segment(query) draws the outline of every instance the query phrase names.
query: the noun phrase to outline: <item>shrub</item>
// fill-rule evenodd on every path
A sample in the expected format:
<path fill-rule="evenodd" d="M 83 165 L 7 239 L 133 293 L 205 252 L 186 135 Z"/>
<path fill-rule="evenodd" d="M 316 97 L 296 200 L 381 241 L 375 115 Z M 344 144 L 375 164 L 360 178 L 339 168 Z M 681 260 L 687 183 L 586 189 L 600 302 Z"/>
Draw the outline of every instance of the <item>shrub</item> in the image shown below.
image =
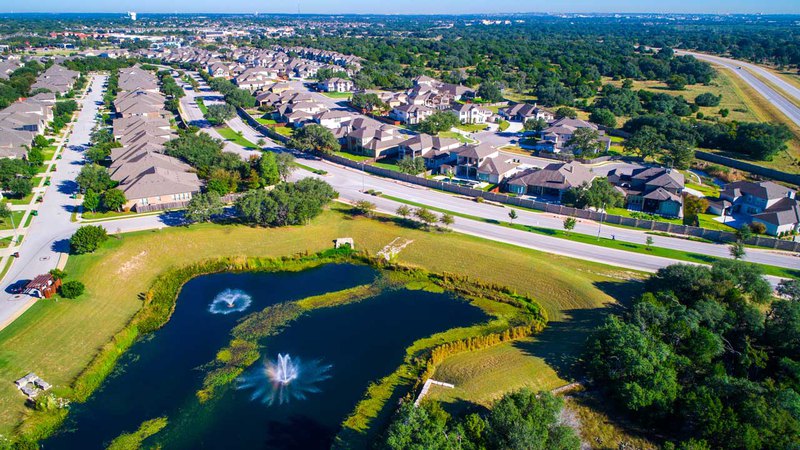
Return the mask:
<path fill-rule="evenodd" d="M 70 240 L 70 252 L 73 254 L 81 254 L 90 253 L 96 250 L 101 243 L 108 239 L 107 231 L 101 226 L 85 225 L 87 226 L 81 226 L 73 235 Z"/>
<path fill-rule="evenodd" d="M 766 227 L 763 223 L 759 222 L 754 222 L 750 224 L 750 228 L 754 234 L 765 234 L 766 232 Z"/>
<path fill-rule="evenodd" d="M 61 296 L 68 299 L 72 299 L 76 298 L 81 295 L 85 291 L 85 287 L 83 283 L 75 280 L 71 280 L 63 283 L 59 291 Z"/>

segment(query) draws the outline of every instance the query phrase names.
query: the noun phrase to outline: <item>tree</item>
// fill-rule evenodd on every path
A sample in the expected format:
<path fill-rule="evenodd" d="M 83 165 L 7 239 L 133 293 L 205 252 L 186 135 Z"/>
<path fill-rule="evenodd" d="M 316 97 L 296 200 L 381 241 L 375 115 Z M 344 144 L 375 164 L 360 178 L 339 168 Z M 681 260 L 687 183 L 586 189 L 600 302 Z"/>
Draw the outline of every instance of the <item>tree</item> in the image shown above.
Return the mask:
<path fill-rule="evenodd" d="M 267 151 L 261 154 L 261 156 L 258 160 L 258 168 L 257 172 L 261 179 L 263 185 L 268 186 L 274 185 L 280 182 L 281 178 L 276 155 L 275 153 Z"/>
<path fill-rule="evenodd" d="M 378 95 L 374 93 L 354 93 L 350 101 L 351 105 L 357 109 L 364 111 L 370 112 L 374 110 L 380 110 L 382 111 L 388 109 L 388 105 L 382 101 Z"/>
<path fill-rule="evenodd" d="M 95 212 L 98 207 L 99 207 L 100 203 L 100 197 L 95 191 L 90 189 L 85 192 L 83 199 L 83 206 L 84 210 L 89 210 L 87 211 Z"/>
<path fill-rule="evenodd" d="M 590 113 L 589 120 L 593 122 L 609 128 L 615 128 L 617 124 L 616 117 L 613 112 L 608 109 L 604 108 L 596 108 Z"/>
<path fill-rule="evenodd" d="M 694 159 L 695 152 L 687 142 L 683 141 L 675 141 L 666 144 L 665 162 L 675 169 L 685 170 L 689 168 L 692 160 Z"/>
<path fill-rule="evenodd" d="M 597 130 L 587 127 L 575 129 L 571 138 L 567 141 L 566 145 L 582 153 L 588 153 L 592 154 L 596 153 L 604 148 L 604 144 L 600 140 L 600 135 Z"/>
<path fill-rule="evenodd" d="M 52 269 L 48 272 L 54 279 L 58 280 L 62 280 L 66 278 L 67 277 L 67 273 L 61 269 L 55 268 L 56 269 Z"/>
<path fill-rule="evenodd" d="M 793 301 L 800 302 L 800 280 L 794 279 L 787 279 L 780 282 L 778 286 L 777 291 L 780 295 L 789 299 Z"/>
<path fill-rule="evenodd" d="M 591 184 L 585 183 L 575 189 L 570 189 L 570 194 L 574 199 L 575 206 L 580 208 L 591 207 L 596 209 L 620 207 L 624 205 L 625 201 L 625 196 L 619 191 L 605 178 L 595 178 Z"/>
<path fill-rule="evenodd" d="M 424 159 L 420 158 L 402 158 L 397 164 L 399 169 L 403 173 L 414 175 L 420 174 L 426 170 Z"/>
<path fill-rule="evenodd" d="M 109 211 L 120 211 L 127 201 L 126 197 L 122 191 L 118 189 L 109 189 L 102 194 L 102 202 L 103 208 Z"/>
<path fill-rule="evenodd" d="M 626 140 L 623 145 L 626 150 L 634 152 L 643 158 L 654 157 L 659 150 L 664 145 L 665 141 L 664 136 L 659 133 L 654 127 L 648 126 L 644 126 L 633 133 L 631 137 Z"/>
<path fill-rule="evenodd" d="M 483 82 L 476 92 L 477 96 L 485 101 L 493 103 L 499 102 L 503 100 L 502 92 L 500 88 L 496 83 L 490 82 Z"/>
<path fill-rule="evenodd" d="M 103 144 L 104 145 L 95 145 L 89 149 L 84 152 L 84 156 L 90 163 L 94 164 L 98 164 L 108 158 L 111 154 L 111 147 L 107 145 Z"/>
<path fill-rule="evenodd" d="M 44 157 L 42 151 L 39 147 L 33 147 L 27 150 L 27 159 L 28 163 L 32 165 L 37 167 L 42 165 L 44 161 Z"/>
<path fill-rule="evenodd" d="M 404 220 L 408 218 L 412 213 L 411 209 L 407 206 L 405 205 L 401 205 L 397 208 L 396 213 L 397 215 L 401 216 Z"/>
<path fill-rule="evenodd" d="M 670 89 L 677 90 L 684 90 L 687 83 L 687 78 L 681 75 L 671 75 L 667 80 L 667 85 Z"/>
<path fill-rule="evenodd" d="M 457 115 L 449 111 L 439 111 L 434 113 L 421 122 L 419 126 L 420 131 L 427 134 L 434 135 L 438 134 L 440 132 L 447 131 L 459 124 L 459 119 Z"/>
<path fill-rule="evenodd" d="M 240 219 L 245 223 L 263 226 L 280 226 L 304 224 L 320 214 L 325 206 L 339 194 L 325 181 L 314 178 L 306 178 L 294 183 L 283 183 L 268 191 L 261 189 L 253 190 L 238 198 L 235 205 L 235 209 Z"/>
<path fill-rule="evenodd" d="M 84 225 L 84 226 L 79 227 L 70 239 L 70 252 L 73 254 L 81 254 L 90 253 L 96 250 L 100 244 L 108 239 L 107 231 L 101 226 Z"/>
<path fill-rule="evenodd" d="M 417 408 L 412 402 L 408 401 L 402 404 L 397 413 L 397 418 L 391 423 L 386 432 L 386 447 L 391 450 L 424 449 L 442 450 L 455 447 L 456 442 L 447 442 L 451 440 L 455 441 L 457 437 L 446 432 L 447 414 L 431 411 L 435 404 L 427 402 Z"/>
<path fill-rule="evenodd" d="M 646 239 L 646 246 L 647 250 L 650 250 L 652 245 L 654 242 L 654 238 L 651 236 L 647 236 Z"/>
<path fill-rule="evenodd" d="M 695 105 L 703 107 L 714 107 L 719 106 L 722 98 L 722 95 L 717 96 L 711 93 L 702 93 L 695 97 Z"/>
<path fill-rule="evenodd" d="M 577 222 L 575 218 L 571 217 L 566 217 L 563 222 L 563 226 L 564 230 L 568 233 L 575 228 Z"/>
<path fill-rule="evenodd" d="M 96 192 L 102 192 L 114 185 L 114 181 L 110 177 L 108 172 L 104 167 L 94 164 L 83 165 L 80 172 L 76 178 L 76 182 L 82 191 L 85 192 L 92 190 Z"/>
<path fill-rule="evenodd" d="M 312 124 L 304 126 L 289 140 L 288 147 L 304 151 L 311 151 L 321 153 L 331 153 L 340 150 L 340 145 L 337 139 L 329 129 L 317 124 Z"/>
<path fill-rule="evenodd" d="M 221 125 L 236 115 L 236 109 L 232 106 L 226 103 L 221 104 L 212 104 L 207 106 L 207 112 L 205 115 L 206 119 L 213 125 Z"/>
<path fill-rule="evenodd" d="M 431 225 L 437 221 L 436 215 L 426 208 L 422 207 L 414 210 L 414 214 L 424 225 L 427 230 Z"/>
<path fill-rule="evenodd" d="M 744 225 L 737 229 L 735 233 L 738 241 L 745 242 L 752 237 L 753 233 L 751 228 L 746 225 Z"/>
<path fill-rule="evenodd" d="M 451 214 L 447 213 L 443 213 L 439 219 L 439 222 L 443 224 L 446 229 L 447 229 L 454 224 L 455 220 L 453 216 Z"/>
<path fill-rule="evenodd" d="M 523 127 L 524 131 L 533 131 L 539 133 L 547 127 L 547 122 L 542 118 L 535 119 L 529 119 L 524 122 Z"/>
<path fill-rule="evenodd" d="M 23 198 L 31 194 L 33 189 L 33 184 L 30 178 L 26 177 L 16 177 L 5 184 L 11 196 L 18 198 Z"/>
<path fill-rule="evenodd" d="M 536 449 L 549 449 L 576 450 L 581 447 L 580 440 L 574 430 L 567 425 L 562 424 L 560 419 L 564 401 L 547 392 L 536 393 L 527 388 L 518 391 L 507 394 L 494 404 L 486 419 L 485 435 L 486 447 L 492 449 L 508 449 L 513 450 Z"/>
<path fill-rule="evenodd" d="M 515 221 L 518 217 L 516 210 L 512 209 L 511 209 L 508 214 L 508 216 L 512 225 L 513 225 L 514 219 Z"/>
<path fill-rule="evenodd" d="M 364 215 L 370 218 L 374 212 L 376 208 L 375 204 L 369 201 L 365 200 L 358 200 L 354 205 L 354 210 L 359 214 Z"/>
<path fill-rule="evenodd" d="M 744 243 L 738 240 L 730 244 L 729 249 L 731 257 L 736 260 L 741 260 L 746 256 L 746 252 Z"/>
<path fill-rule="evenodd" d="M 280 177 L 282 181 L 287 182 L 291 175 L 297 167 L 294 161 L 294 157 L 290 153 L 286 152 L 281 152 L 276 154 L 276 164 L 278 171 Z"/>
<path fill-rule="evenodd" d="M 686 225 L 695 226 L 699 226 L 699 214 L 705 213 L 708 208 L 708 202 L 706 199 L 687 194 L 684 194 L 684 214 L 683 223 Z"/>
<path fill-rule="evenodd" d="M 62 284 L 59 290 L 62 297 L 69 299 L 73 299 L 79 297 L 85 291 L 85 287 L 83 283 L 79 281 L 75 280 L 70 280 L 72 281 L 67 281 Z"/>
<path fill-rule="evenodd" d="M 567 107 L 559 107 L 555 112 L 555 117 L 558 119 L 565 118 L 569 118 L 573 119 L 577 118 L 577 113 L 574 109 Z"/>
<path fill-rule="evenodd" d="M 188 203 L 184 217 L 189 222 L 209 222 L 214 216 L 221 215 L 224 211 L 224 205 L 219 194 L 212 191 L 201 193 L 194 194 Z"/>

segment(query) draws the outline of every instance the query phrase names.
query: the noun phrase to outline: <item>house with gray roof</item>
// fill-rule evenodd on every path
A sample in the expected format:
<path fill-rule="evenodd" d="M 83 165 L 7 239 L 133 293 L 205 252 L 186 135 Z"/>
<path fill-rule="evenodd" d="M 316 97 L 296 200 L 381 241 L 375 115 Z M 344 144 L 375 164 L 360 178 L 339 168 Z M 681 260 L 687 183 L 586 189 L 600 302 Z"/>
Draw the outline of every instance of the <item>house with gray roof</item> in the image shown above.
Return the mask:
<path fill-rule="evenodd" d="M 542 119 L 549 123 L 555 121 L 555 114 L 551 111 L 540 107 L 536 104 L 522 103 L 517 103 L 501 109 L 497 112 L 500 116 L 510 121 L 525 122 L 529 120 L 533 120 Z"/>
<path fill-rule="evenodd" d="M 576 188 L 585 183 L 591 183 L 595 176 L 591 171 L 575 161 L 566 163 L 552 163 L 541 169 L 533 168 L 517 174 L 506 182 L 506 188 L 509 192 L 519 195 L 529 195 L 555 199 L 560 201 L 564 193 L 572 188 Z"/>
<path fill-rule="evenodd" d="M 724 215 L 733 214 L 738 214 L 742 215 L 751 221 L 764 224 L 767 234 L 776 235 L 800 231 L 800 217 L 798 217 L 798 202 L 794 190 L 770 181 L 759 182 L 737 181 L 726 185 L 720 194 L 719 206 L 716 211 L 710 207 L 711 211 Z"/>
<path fill-rule="evenodd" d="M 65 94 L 71 90 L 75 82 L 79 77 L 81 73 L 66 68 L 58 64 L 54 64 L 38 76 L 36 80 L 31 86 L 32 91 L 39 89 L 45 89 L 53 93 Z"/>
<path fill-rule="evenodd" d="M 610 150 L 611 141 L 609 137 L 593 123 L 578 119 L 573 119 L 565 117 L 556 121 L 546 128 L 540 133 L 540 141 L 536 143 L 534 147 L 538 150 L 555 153 L 559 153 L 565 151 L 581 153 L 582 149 L 571 148 L 568 144 L 577 129 L 588 128 L 598 132 L 599 136 L 599 140 L 602 145 L 601 152 Z"/>
<path fill-rule="evenodd" d="M 685 181 L 683 174 L 676 170 L 660 167 L 634 168 L 613 169 L 608 175 L 608 181 L 624 194 L 626 199 L 626 207 L 631 210 L 657 214 L 668 217 L 682 217 L 683 193 Z"/>
<path fill-rule="evenodd" d="M 423 133 L 411 137 L 399 145 L 399 156 L 401 159 L 408 158 L 423 158 L 426 169 L 436 172 L 444 165 L 451 165 L 455 163 L 456 159 L 456 154 L 452 151 L 461 146 L 461 142 L 456 139 L 443 137 L 433 136 Z"/>

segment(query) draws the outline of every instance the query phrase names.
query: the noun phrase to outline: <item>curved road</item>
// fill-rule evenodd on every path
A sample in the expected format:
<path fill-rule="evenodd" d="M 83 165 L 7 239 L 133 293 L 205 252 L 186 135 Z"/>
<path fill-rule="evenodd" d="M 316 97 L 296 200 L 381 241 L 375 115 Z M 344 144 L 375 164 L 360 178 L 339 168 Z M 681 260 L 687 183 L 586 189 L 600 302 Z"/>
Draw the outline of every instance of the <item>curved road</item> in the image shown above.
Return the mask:
<path fill-rule="evenodd" d="M 800 102 L 800 89 L 783 80 L 779 77 L 762 68 L 752 64 L 728 58 L 688 51 L 676 50 L 676 54 L 693 56 L 698 59 L 729 69 L 749 85 L 797 125 L 800 126 L 800 108 L 793 101 Z M 776 90 L 754 75 L 752 71 L 756 73 L 778 87 L 785 92 Z"/>

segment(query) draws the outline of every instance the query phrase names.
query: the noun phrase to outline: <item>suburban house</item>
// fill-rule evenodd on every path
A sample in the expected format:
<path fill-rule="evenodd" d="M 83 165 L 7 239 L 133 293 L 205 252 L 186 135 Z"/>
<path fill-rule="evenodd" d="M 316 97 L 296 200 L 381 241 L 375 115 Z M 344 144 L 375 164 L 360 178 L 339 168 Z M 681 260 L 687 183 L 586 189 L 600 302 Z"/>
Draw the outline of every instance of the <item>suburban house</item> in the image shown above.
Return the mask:
<path fill-rule="evenodd" d="M 533 120 L 542 119 L 549 123 L 554 121 L 555 117 L 554 113 L 546 109 L 538 107 L 536 104 L 520 103 L 516 103 L 505 108 L 499 109 L 498 114 L 509 121 L 525 122 L 529 120 Z"/>
<path fill-rule="evenodd" d="M 608 181 L 619 189 L 625 196 L 627 209 L 657 214 L 669 217 L 682 217 L 683 193 L 685 180 L 683 174 L 676 170 L 658 167 L 627 169 L 615 169 L 608 173 Z"/>
<path fill-rule="evenodd" d="M 578 119 L 571 119 L 566 117 L 556 121 L 547 128 L 541 131 L 541 139 L 535 146 L 536 149 L 555 153 L 566 151 L 580 150 L 569 148 L 567 144 L 577 129 L 584 128 L 589 128 L 593 130 L 598 131 L 599 139 L 603 146 L 602 151 L 609 151 L 611 143 L 610 138 L 606 136 L 604 131 L 598 129 L 597 125 L 589 122 Z"/>
<path fill-rule="evenodd" d="M 171 114 L 164 110 L 164 96 L 157 91 L 153 91 L 152 86 L 158 86 L 156 76 L 148 71 L 128 69 L 120 72 L 119 85 L 131 90 L 120 90 L 114 102 L 118 117 L 114 119 L 112 128 L 114 137 L 122 146 L 111 150 L 112 163 L 109 168 L 111 178 L 119 183 L 117 187 L 124 193 L 127 201 L 123 208 L 130 210 L 159 209 L 184 206 L 201 188 L 202 184 L 190 166 L 175 158 L 163 154 L 165 144 L 175 136 L 168 119 Z"/>
<path fill-rule="evenodd" d="M 44 133 L 48 124 L 53 118 L 52 110 L 55 103 L 55 93 L 40 93 L 11 104 L 0 112 L 0 158 L 11 158 L 22 159 L 27 156 L 27 150 L 31 145 L 36 135 Z"/>
<path fill-rule="evenodd" d="M 412 125 L 420 123 L 432 115 L 436 111 L 426 106 L 411 104 L 406 105 L 402 105 L 395 108 L 389 114 L 390 118 L 397 120 L 403 123 Z"/>
<path fill-rule="evenodd" d="M 461 142 L 454 138 L 437 137 L 426 134 L 418 134 L 404 141 L 399 147 L 399 158 L 423 158 L 426 168 L 436 173 L 442 165 L 450 165 L 456 160 L 456 156 L 452 151 L 461 146 Z"/>
<path fill-rule="evenodd" d="M 36 81 L 32 84 L 30 89 L 34 91 L 38 89 L 45 89 L 53 93 L 64 94 L 70 91 L 81 73 L 68 69 L 58 64 L 54 64 L 37 77 Z"/>
<path fill-rule="evenodd" d="M 459 119 L 462 124 L 483 124 L 488 122 L 491 118 L 493 114 L 491 110 L 479 106 L 474 104 L 455 104 L 452 109 L 458 115 Z"/>
<path fill-rule="evenodd" d="M 760 182 L 738 181 L 727 184 L 720 194 L 721 207 L 709 208 L 710 212 L 722 215 L 733 214 L 741 214 L 749 217 L 750 221 L 764 224 L 767 234 L 776 236 L 785 233 L 800 231 L 800 211 L 795 191 L 770 181 Z"/>
<path fill-rule="evenodd" d="M 354 87 L 354 83 L 350 80 L 341 78 L 332 78 L 320 81 L 317 85 L 317 87 L 320 91 L 327 92 L 349 92 L 353 91 Z"/>
<path fill-rule="evenodd" d="M 234 78 L 234 82 L 239 88 L 254 92 L 268 85 L 273 84 L 272 79 L 277 78 L 278 74 L 277 70 L 260 67 L 252 67 L 245 70 Z"/>
<path fill-rule="evenodd" d="M 499 156 L 499 150 L 496 148 L 487 144 L 473 145 L 466 144 L 452 151 L 456 155 L 455 172 L 455 176 L 471 179 L 477 179 L 479 168 L 483 165 L 485 161 Z"/>
<path fill-rule="evenodd" d="M 346 110 L 329 110 L 318 113 L 313 116 L 313 121 L 322 126 L 331 129 L 338 129 L 344 124 L 349 122 L 358 117 L 358 114 L 354 112 Z"/>
<path fill-rule="evenodd" d="M 375 159 L 380 159 L 397 154 L 399 145 L 406 140 L 406 136 L 400 133 L 397 128 L 386 124 L 377 123 L 369 123 L 360 128 L 354 129 L 345 136 L 346 148 L 349 152 L 365 155 Z"/>
<path fill-rule="evenodd" d="M 578 187 L 585 183 L 589 183 L 596 177 L 591 171 L 575 161 L 566 163 L 552 163 L 541 169 L 536 168 L 527 170 L 516 175 L 507 181 L 506 187 L 509 192 L 519 195 L 531 195 L 539 197 L 550 197 L 560 201 L 564 193 L 570 189 Z"/>

